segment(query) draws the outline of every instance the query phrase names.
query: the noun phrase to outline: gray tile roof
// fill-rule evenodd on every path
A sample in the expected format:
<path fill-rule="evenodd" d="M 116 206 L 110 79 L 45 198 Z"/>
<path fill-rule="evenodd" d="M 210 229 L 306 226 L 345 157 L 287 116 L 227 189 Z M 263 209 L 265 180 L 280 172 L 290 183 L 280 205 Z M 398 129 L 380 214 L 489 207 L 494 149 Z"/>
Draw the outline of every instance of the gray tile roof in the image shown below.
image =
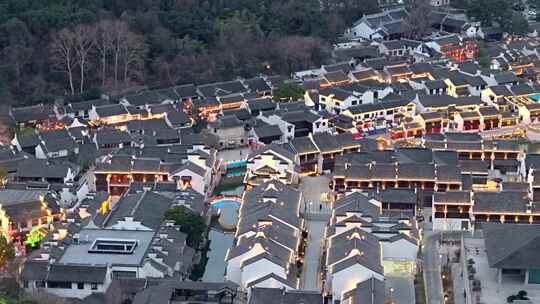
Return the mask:
<path fill-rule="evenodd" d="M 25 178 L 66 178 L 69 170 L 70 166 L 66 164 L 55 164 L 43 159 L 27 159 L 20 162 L 17 167 L 17 172 L 15 175 L 16 177 Z"/>
<path fill-rule="evenodd" d="M 267 145 L 260 149 L 256 150 L 249 154 L 248 159 L 248 161 L 253 158 L 263 154 L 268 154 L 272 151 L 283 157 L 287 160 L 290 161 L 294 161 L 296 157 L 296 156 L 293 152 L 288 149 L 284 148 L 284 146 L 277 144 L 269 144 L 271 145 Z"/>
<path fill-rule="evenodd" d="M 529 202 L 528 194 L 525 192 L 503 191 L 501 192 L 475 192 L 473 196 L 474 201 L 473 212 L 478 213 L 482 213 L 486 212 L 490 213 L 499 212 L 504 212 L 527 213 Z"/>
<path fill-rule="evenodd" d="M 375 304 L 384 304 L 386 299 L 386 290 L 385 283 L 373 277 L 365 281 L 358 283 L 355 288 L 351 290 L 344 293 L 342 299 L 342 303 Z"/>
<path fill-rule="evenodd" d="M 183 85 L 180 85 L 175 87 L 174 89 L 178 96 L 181 98 L 197 97 L 198 96 L 196 87 L 192 84 L 187 84 Z"/>
<path fill-rule="evenodd" d="M 433 203 L 456 204 L 471 204 L 471 192 L 467 191 L 449 191 L 445 192 L 435 192 L 433 195 Z"/>
<path fill-rule="evenodd" d="M 295 277 L 296 273 L 295 271 L 290 271 L 287 276 L 287 278 L 284 278 L 273 273 L 270 273 L 266 275 L 256 279 L 252 281 L 247 284 L 246 288 L 250 288 L 255 286 L 268 280 L 271 279 L 275 280 L 285 285 L 291 287 L 289 288 L 294 289 L 298 288 L 298 279 Z"/>
<path fill-rule="evenodd" d="M 363 104 L 349 108 L 348 110 L 353 114 L 358 114 L 371 112 L 384 110 L 397 108 L 405 106 L 411 102 L 405 99 L 401 98 L 398 100 L 388 100 L 386 101 L 367 104 Z"/>
<path fill-rule="evenodd" d="M 126 217 L 130 217 L 139 222 L 146 227 L 156 230 L 160 225 L 166 211 L 170 209 L 173 204 L 173 200 L 172 199 L 154 192 L 148 191 L 131 194 L 128 193 L 121 197 L 109 214 L 104 224 L 105 227 L 110 227 L 120 222 L 118 221 L 124 221 Z"/>
<path fill-rule="evenodd" d="M 293 188 L 276 181 L 272 180 L 253 188 L 249 191 L 244 193 L 243 202 L 240 212 L 242 215 L 237 226 L 241 227 L 243 221 L 250 222 L 254 220 L 263 220 L 272 217 L 301 230 L 302 221 L 299 216 L 301 192 Z"/>
<path fill-rule="evenodd" d="M 18 132 L 17 132 L 16 136 L 19 143 L 22 149 L 29 147 L 34 147 L 38 145 L 39 144 L 39 140 L 38 135 L 34 133 L 28 134 L 22 134 Z"/>
<path fill-rule="evenodd" d="M 96 142 L 100 145 L 115 144 L 126 143 L 130 143 L 133 139 L 127 131 L 121 131 L 116 129 L 112 129 L 104 128 L 106 129 L 101 129 L 97 131 L 96 136 Z"/>
<path fill-rule="evenodd" d="M 248 92 L 247 88 L 239 81 L 237 80 L 235 81 L 230 81 L 226 82 L 214 83 L 203 85 L 198 86 L 197 89 L 201 92 L 204 97 L 210 97 L 230 95 L 230 94 Z"/>
<path fill-rule="evenodd" d="M 446 83 L 442 80 L 429 80 L 431 81 L 427 81 L 423 84 L 430 90 L 439 89 L 443 89 L 448 87 Z"/>
<path fill-rule="evenodd" d="M 238 287 L 235 283 L 229 281 L 221 283 L 182 281 L 177 278 L 170 279 L 159 281 L 158 284 L 148 284 L 148 288 L 138 292 L 133 300 L 133 304 L 169 304 L 174 295 L 175 291 L 178 290 L 194 291 L 195 293 L 201 291 L 213 294 L 228 291 L 232 294 L 236 294 Z"/>
<path fill-rule="evenodd" d="M 266 125 L 264 126 L 256 127 L 252 130 L 254 131 L 258 138 L 275 137 L 281 137 L 283 134 L 278 125 Z"/>
<path fill-rule="evenodd" d="M 320 116 L 308 111 L 298 110 L 300 111 L 289 111 L 282 114 L 281 113 L 281 118 L 286 121 L 295 124 L 293 123 L 300 122 L 307 122 L 311 124 L 320 119 Z"/>
<path fill-rule="evenodd" d="M 418 95 L 419 101 L 424 107 L 447 107 L 451 105 L 461 106 L 478 105 L 482 104 L 480 97 L 476 96 L 463 97 L 455 98 L 451 96 L 447 95 L 423 95 Z"/>
<path fill-rule="evenodd" d="M 289 290 L 282 289 L 276 288 L 270 288 L 254 287 L 251 291 L 251 295 L 248 304 L 317 304 L 323 304 L 323 298 L 321 293 L 317 291 L 311 291 Z"/>
<path fill-rule="evenodd" d="M 251 111 L 261 111 L 274 110 L 277 106 L 275 102 L 274 103 L 271 99 L 265 98 L 261 99 L 248 100 L 248 106 Z"/>
<path fill-rule="evenodd" d="M 417 195 L 413 189 L 385 189 L 374 192 L 371 192 L 370 195 L 380 202 L 385 203 L 392 205 L 392 203 L 407 204 L 415 205 L 418 199 Z"/>
<path fill-rule="evenodd" d="M 93 106 L 97 106 L 96 107 L 105 105 L 109 105 L 110 103 L 108 100 L 104 99 L 93 99 L 95 100 L 91 100 L 76 102 L 69 103 L 66 107 L 66 112 L 68 113 L 72 113 L 82 111 L 87 111 L 91 110 Z"/>
<path fill-rule="evenodd" d="M 329 241 L 326 259 L 327 266 L 330 266 L 340 262 L 349 257 L 353 251 L 357 251 L 358 255 L 365 258 L 365 261 L 370 263 L 365 266 L 377 272 L 382 273 L 382 267 L 380 264 L 380 254 L 381 256 L 379 241 L 377 237 L 370 233 L 365 231 L 359 227 L 355 227 L 332 237 Z"/>
<path fill-rule="evenodd" d="M 148 119 L 144 120 L 132 120 L 128 121 L 127 125 L 127 129 L 129 132 L 148 131 L 163 129 L 169 129 L 169 127 L 166 122 L 165 119 Z"/>
<path fill-rule="evenodd" d="M 498 86 L 494 86 L 490 87 L 490 88 L 496 96 L 511 96 L 514 94 L 504 85 L 496 85 Z"/>
<path fill-rule="evenodd" d="M 11 206 L 15 206 L 15 205 L 33 202 L 39 201 L 40 197 L 42 197 L 47 193 L 43 191 L 23 190 L 16 190 L 6 189 L 1 191 L 0 192 L 0 202 L 3 207 Z"/>
<path fill-rule="evenodd" d="M 494 77 L 497 83 L 497 84 L 502 85 L 516 83 L 523 81 L 513 73 L 511 72 L 504 72 L 496 75 Z"/>
<path fill-rule="evenodd" d="M 538 253 L 540 250 L 540 225 L 520 224 L 506 224 L 484 223 L 483 227 L 486 250 L 489 266 L 495 268 L 526 269 L 536 269 L 540 268 L 540 259 L 538 259 Z"/>
<path fill-rule="evenodd" d="M 47 276 L 47 281 L 52 282 L 75 282 L 94 283 L 98 283 L 102 284 L 105 282 L 107 273 L 107 266 L 103 265 L 102 266 L 96 265 L 81 265 L 61 264 L 57 263 L 50 266 L 49 272 Z"/>
<path fill-rule="evenodd" d="M 174 174 L 183 170 L 189 170 L 199 175 L 204 177 L 206 174 L 206 170 L 198 165 L 190 161 L 188 161 L 183 165 L 175 170 L 173 173 Z"/>
<path fill-rule="evenodd" d="M 10 111 L 11 117 L 17 122 L 23 122 L 36 120 L 36 121 L 48 119 L 53 118 L 56 116 L 54 112 L 54 108 L 52 104 L 39 104 L 34 106 L 20 107 L 12 107 Z"/>
<path fill-rule="evenodd" d="M 47 151 L 50 152 L 57 152 L 62 150 L 66 150 L 70 152 L 74 150 L 77 145 L 74 139 L 71 137 L 66 129 L 44 132 L 40 133 L 39 136 Z"/>
<path fill-rule="evenodd" d="M 146 91 L 148 92 L 144 92 L 137 94 L 129 95 L 124 97 L 128 102 L 130 105 L 137 106 L 141 106 L 153 104 L 158 104 L 162 103 L 167 100 L 170 99 L 168 96 L 158 93 L 160 92 L 154 91 Z"/>
<path fill-rule="evenodd" d="M 337 150 L 342 150 L 345 148 L 360 147 L 360 145 L 353 137 L 351 133 L 345 133 L 334 135 L 327 133 L 318 133 L 313 136 L 313 140 L 315 144 L 321 153 L 329 152 Z"/>
<path fill-rule="evenodd" d="M 128 114 L 128 112 L 125 106 L 118 104 L 114 104 L 110 105 L 105 105 L 96 107 L 95 110 L 99 117 L 105 117 Z"/>
<path fill-rule="evenodd" d="M 462 174 L 470 174 L 487 175 L 488 173 L 489 165 L 486 161 L 478 160 L 459 160 L 459 167 L 461 171 Z"/>
<path fill-rule="evenodd" d="M 43 281 L 47 278 L 48 268 L 49 264 L 48 261 L 39 261 L 27 260 L 23 265 L 21 276 L 22 276 L 23 280 L 28 281 Z"/>
<path fill-rule="evenodd" d="M 238 244 L 230 249 L 226 258 L 228 260 L 232 259 L 245 253 L 251 250 L 254 245 L 259 244 L 265 249 L 263 253 L 267 253 L 275 259 L 281 261 L 281 264 L 285 264 L 291 257 L 291 251 L 290 251 L 274 241 L 270 239 L 264 237 L 254 236 L 250 236 L 252 237 L 242 238 Z"/>
<path fill-rule="evenodd" d="M 258 92 L 270 91 L 271 89 L 267 82 L 261 77 L 257 77 L 255 78 L 249 79 L 245 81 L 245 82 L 251 91 Z"/>
<path fill-rule="evenodd" d="M 383 271 L 382 267 L 379 263 L 380 259 L 380 254 L 379 256 L 370 253 L 366 254 L 361 256 L 360 255 L 356 255 L 347 258 L 341 261 L 334 265 L 331 269 L 331 273 L 334 274 L 353 266 L 357 264 L 361 265 L 373 271 L 382 275 Z M 379 249 L 379 246 L 375 247 Z"/>
<path fill-rule="evenodd" d="M 291 140 L 290 143 L 294 149 L 298 154 L 317 153 L 318 153 L 318 149 L 317 148 L 310 137 L 299 137 Z"/>
<path fill-rule="evenodd" d="M 358 213 L 362 213 L 362 217 L 369 217 L 376 221 L 380 217 L 381 209 L 370 201 L 370 198 L 364 194 L 359 192 L 354 192 L 336 200 L 334 204 L 334 215 L 344 215 L 351 212 Z"/>
<path fill-rule="evenodd" d="M 223 116 L 213 123 L 209 125 L 210 127 L 220 129 L 235 128 L 242 127 L 246 124 L 243 121 L 239 120 L 237 116 L 235 115 L 226 115 L 228 116 Z"/>

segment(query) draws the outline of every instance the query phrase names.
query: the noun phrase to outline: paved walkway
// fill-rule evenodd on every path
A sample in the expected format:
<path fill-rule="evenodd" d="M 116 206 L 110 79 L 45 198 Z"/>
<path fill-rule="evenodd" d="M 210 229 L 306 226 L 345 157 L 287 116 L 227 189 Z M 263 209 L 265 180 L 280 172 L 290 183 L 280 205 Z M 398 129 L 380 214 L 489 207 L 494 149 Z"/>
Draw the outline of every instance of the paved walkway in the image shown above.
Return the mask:
<path fill-rule="evenodd" d="M 388 290 L 393 287 L 393 291 L 391 300 L 396 304 L 407 304 L 416 303 L 415 297 L 414 282 L 414 277 L 386 277 L 386 289 Z"/>
<path fill-rule="evenodd" d="M 316 177 L 302 177 L 299 187 L 303 195 L 305 204 L 302 208 L 306 214 L 306 227 L 308 234 L 307 246 L 304 258 L 304 263 L 302 275 L 302 289 L 307 290 L 315 290 L 320 291 L 321 289 L 319 277 L 320 267 L 324 237 L 324 233 L 331 210 L 331 204 L 321 203 L 321 194 L 329 191 L 329 177 L 325 176 L 318 176 Z"/>
<path fill-rule="evenodd" d="M 451 265 L 451 269 L 453 282 L 454 304 L 466 304 L 466 301 L 464 296 L 465 284 L 464 286 L 465 281 L 463 277 L 462 276 L 462 271 L 459 263 L 452 263 Z"/>
<path fill-rule="evenodd" d="M 424 276 L 426 295 L 429 304 L 443 304 L 441 270 L 441 260 L 439 254 L 439 234 L 428 231 L 426 231 L 424 254 Z"/>
<path fill-rule="evenodd" d="M 308 214 L 331 214 L 332 207 L 330 203 L 321 202 L 321 195 L 326 192 L 330 192 L 329 186 L 330 178 L 327 176 L 323 176 L 311 177 L 307 176 L 305 177 L 301 177 L 301 181 L 299 187 L 299 189 L 302 193 L 304 200 L 305 206 L 302 206 L 302 210 L 303 210 Z"/>
<path fill-rule="evenodd" d="M 319 278 L 320 265 L 322 253 L 322 248 L 324 239 L 324 230 L 326 226 L 326 221 L 314 220 L 307 221 L 308 239 L 308 243 L 304 259 L 303 280 L 303 290 L 315 290 L 320 291 L 321 289 Z"/>

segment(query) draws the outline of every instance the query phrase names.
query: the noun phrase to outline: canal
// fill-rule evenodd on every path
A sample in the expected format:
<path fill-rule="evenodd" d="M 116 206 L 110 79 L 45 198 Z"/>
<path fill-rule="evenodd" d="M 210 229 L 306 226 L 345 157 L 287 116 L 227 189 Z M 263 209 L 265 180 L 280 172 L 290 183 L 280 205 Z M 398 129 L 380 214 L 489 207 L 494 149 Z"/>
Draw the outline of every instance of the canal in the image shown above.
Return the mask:
<path fill-rule="evenodd" d="M 228 250 L 233 246 L 234 241 L 234 228 L 237 222 L 240 203 L 238 200 L 230 199 L 230 197 L 241 197 L 244 190 L 243 180 L 245 171 L 240 168 L 235 168 L 227 171 L 222 178 L 220 183 L 216 188 L 213 194 L 215 198 L 221 196 L 225 198 L 213 202 L 212 208 L 217 209 L 217 213 L 219 217 L 217 221 L 212 221 L 212 226 L 209 235 L 210 245 L 208 253 L 208 260 L 206 269 L 202 279 L 205 282 L 223 282 L 226 268 L 225 258 Z M 233 229 L 223 229 L 232 227 Z"/>

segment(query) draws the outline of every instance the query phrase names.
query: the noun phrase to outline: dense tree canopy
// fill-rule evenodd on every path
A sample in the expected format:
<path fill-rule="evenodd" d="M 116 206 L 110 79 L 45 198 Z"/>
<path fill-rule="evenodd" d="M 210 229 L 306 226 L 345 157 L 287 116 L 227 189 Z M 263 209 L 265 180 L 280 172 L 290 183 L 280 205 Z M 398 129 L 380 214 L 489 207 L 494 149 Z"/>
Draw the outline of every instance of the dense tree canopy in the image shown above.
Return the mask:
<path fill-rule="evenodd" d="M 529 30 L 528 22 L 522 12 L 523 9 L 521 0 L 472 0 L 467 3 L 466 8 L 468 16 L 475 20 L 480 22 L 485 26 L 490 26 L 496 23 L 500 26 L 507 32 L 511 34 L 524 34 Z"/>
<path fill-rule="evenodd" d="M 304 89 L 300 86 L 297 84 L 290 82 L 283 84 L 274 91 L 274 97 L 276 100 L 285 101 L 294 101 L 299 100 L 303 97 L 304 93 Z"/>
<path fill-rule="evenodd" d="M 85 95 L 87 91 L 119 92 L 132 85 L 147 84 L 154 87 L 190 82 L 202 82 L 229 79 L 239 76 L 249 77 L 260 73 L 273 74 L 287 74 L 296 69 L 306 68 L 320 64 L 327 45 L 341 33 L 345 27 L 364 14 L 378 11 L 377 0 L 356 1 L 352 0 L 168 0 L 40 0 L 5 0 L 0 3 L 0 98 L 11 103 L 32 103 L 52 100 L 59 96 Z M 116 36 L 99 29 L 112 29 L 124 37 L 122 46 L 114 45 Z M 133 45 L 137 45 L 137 56 L 132 56 Z M 67 55 L 62 47 L 68 45 L 71 52 Z"/>
<path fill-rule="evenodd" d="M 197 249 L 199 245 L 203 238 L 203 234 L 206 230 L 207 227 L 203 217 L 196 214 L 181 205 L 180 207 L 176 207 L 167 211 L 165 215 L 165 219 L 174 221 L 176 225 L 180 225 L 180 230 L 187 234 L 187 244 Z"/>
<path fill-rule="evenodd" d="M 0 271 L 5 271 L 13 260 L 15 258 L 15 254 L 13 246 L 7 240 L 4 236 L 0 235 Z"/>

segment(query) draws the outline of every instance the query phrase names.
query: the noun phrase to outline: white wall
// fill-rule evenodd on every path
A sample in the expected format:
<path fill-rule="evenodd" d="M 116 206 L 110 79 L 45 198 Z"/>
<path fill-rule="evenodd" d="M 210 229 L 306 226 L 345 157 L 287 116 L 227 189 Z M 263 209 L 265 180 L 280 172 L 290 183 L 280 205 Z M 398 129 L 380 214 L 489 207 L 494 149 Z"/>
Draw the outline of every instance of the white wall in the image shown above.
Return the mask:
<path fill-rule="evenodd" d="M 466 219 L 452 219 L 434 218 L 433 216 L 433 230 L 436 231 L 461 231 L 462 229 L 462 223 L 467 221 L 469 229 L 471 229 L 471 225 L 470 220 Z"/>
<path fill-rule="evenodd" d="M 491 97 L 496 97 L 492 90 L 488 87 L 489 88 L 484 89 L 480 94 L 482 102 L 483 102 L 490 105 L 494 105 L 494 101 L 492 101 Z"/>
<path fill-rule="evenodd" d="M 254 163 L 248 162 L 247 165 L 247 171 L 256 171 L 264 166 L 268 166 L 280 173 L 279 178 L 286 178 L 286 170 L 293 171 L 294 169 L 294 165 L 291 161 L 286 164 L 282 164 L 282 159 L 271 152 L 268 151 L 263 154 L 258 155 L 262 159 L 252 159 Z"/>
<path fill-rule="evenodd" d="M 105 277 L 105 282 L 102 284 L 98 284 L 97 290 L 92 290 L 90 283 L 84 283 L 84 289 L 77 289 L 77 283 L 75 282 L 72 283 L 72 289 L 54 288 L 50 288 L 42 289 L 49 293 L 57 295 L 61 297 L 70 297 L 77 298 L 81 299 L 86 297 L 93 293 L 105 293 L 107 289 L 111 282 L 110 268 Z M 36 286 L 31 283 L 29 287 Z"/>
<path fill-rule="evenodd" d="M 37 145 L 36 149 L 35 150 L 35 157 L 38 159 L 47 159 L 47 157 L 45 151 L 43 151 L 42 145 Z"/>
<path fill-rule="evenodd" d="M 271 278 L 266 280 L 252 286 L 253 289 L 253 287 L 272 288 L 278 288 L 280 289 L 285 288 L 286 290 L 290 290 L 294 289 L 289 286 L 273 278 Z"/>
<path fill-rule="evenodd" d="M 242 268 L 241 280 L 243 288 L 246 288 L 249 283 L 260 278 L 272 273 L 281 277 L 285 279 L 287 275 L 284 268 L 276 264 L 265 259 L 261 259 Z"/>
<path fill-rule="evenodd" d="M 480 87 L 469 86 L 469 90 L 472 96 L 480 96 L 482 91 L 482 88 Z"/>
<path fill-rule="evenodd" d="M 225 276 L 226 280 L 232 281 L 233 282 L 239 285 L 241 284 L 242 276 L 241 270 L 240 268 L 240 264 L 242 260 L 242 259 L 241 255 L 240 257 L 235 257 L 235 258 L 228 261 L 227 260 L 226 274 Z"/>
<path fill-rule="evenodd" d="M 313 123 L 313 133 L 322 133 L 330 131 L 328 119 L 322 117 Z M 319 123 L 319 127 L 317 127 L 317 123 Z"/>
<path fill-rule="evenodd" d="M 180 178 L 183 176 L 190 176 L 191 178 L 191 186 L 194 190 L 203 195 L 206 196 L 205 189 L 205 185 L 206 185 L 204 177 L 201 176 L 187 169 L 184 169 L 176 173 L 172 176 L 176 176 Z M 179 179 L 177 187 L 180 188 L 182 183 L 181 179 Z"/>
<path fill-rule="evenodd" d="M 89 112 L 89 120 L 97 120 L 99 117 L 96 111 L 96 110 L 95 106 L 92 106 L 92 108 Z"/>
<path fill-rule="evenodd" d="M 294 138 L 295 131 L 295 127 L 294 125 L 282 120 L 279 116 L 275 115 L 265 116 L 261 114 L 258 118 L 267 123 L 271 125 L 277 125 L 280 129 L 283 134 L 283 140 L 286 140 Z M 289 128 L 290 126 L 290 130 L 289 132 Z"/>
<path fill-rule="evenodd" d="M 376 32 L 368 26 L 365 22 L 361 22 L 361 23 L 352 28 L 348 30 L 348 33 L 347 33 L 349 37 L 358 38 L 370 39 L 370 36 L 374 34 Z M 371 38 L 375 38 L 376 37 L 371 37 Z"/>
<path fill-rule="evenodd" d="M 373 277 L 382 281 L 384 280 L 383 275 L 377 273 L 359 264 L 356 264 L 352 266 L 330 275 L 331 282 L 332 288 L 333 300 L 341 300 L 343 293 L 352 289 L 356 288 L 356 285 Z"/>
<path fill-rule="evenodd" d="M 19 143 L 17 134 L 16 133 L 14 137 L 11 141 L 11 145 L 15 146 L 18 151 L 22 151 L 22 147 L 20 145 L 20 143 Z"/>
<path fill-rule="evenodd" d="M 248 251 L 238 256 L 228 260 L 227 263 L 226 279 L 234 282 L 241 286 L 242 272 L 240 266 L 241 262 L 248 259 L 265 252 L 265 251 L 261 245 L 257 243 Z"/>
<path fill-rule="evenodd" d="M 124 220 L 120 220 L 115 224 L 111 226 L 110 227 L 114 229 L 125 230 L 131 230 L 136 231 L 134 230 L 152 231 L 152 229 L 143 225 L 142 224 L 141 222 L 137 221 L 133 221 L 132 218 L 125 218 Z"/>
<path fill-rule="evenodd" d="M 160 271 L 155 268 L 151 265 L 150 261 L 147 261 L 144 265 L 140 270 L 139 274 L 139 278 L 163 278 L 164 276 L 164 274 Z"/>
<path fill-rule="evenodd" d="M 382 252 L 383 260 L 415 261 L 417 257 L 418 250 L 418 246 L 405 239 L 400 239 L 394 242 L 382 241 L 380 242 L 382 246 Z"/>
<path fill-rule="evenodd" d="M 531 123 L 531 120 L 530 113 L 526 107 L 524 106 L 520 106 L 518 109 L 518 111 L 519 115 L 522 120 L 523 123 L 527 124 Z"/>

